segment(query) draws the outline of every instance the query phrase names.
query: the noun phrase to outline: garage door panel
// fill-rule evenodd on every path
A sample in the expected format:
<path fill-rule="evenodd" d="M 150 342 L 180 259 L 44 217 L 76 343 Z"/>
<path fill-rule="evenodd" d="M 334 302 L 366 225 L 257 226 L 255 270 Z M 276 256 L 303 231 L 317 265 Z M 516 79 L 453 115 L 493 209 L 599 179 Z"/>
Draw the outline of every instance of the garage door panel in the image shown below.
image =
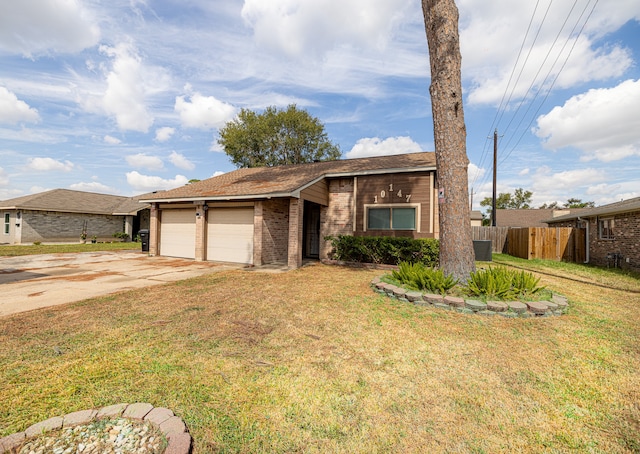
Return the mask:
<path fill-rule="evenodd" d="M 249 264 L 253 264 L 253 220 L 254 216 L 253 208 L 214 208 L 209 210 L 208 216 L 207 241 L 207 260 Z"/>
<path fill-rule="evenodd" d="M 187 209 L 189 210 L 163 210 L 161 220 L 160 249 L 160 255 L 165 256 L 187 258 L 195 258 L 195 234 L 196 230 L 195 223 L 195 210 Z"/>

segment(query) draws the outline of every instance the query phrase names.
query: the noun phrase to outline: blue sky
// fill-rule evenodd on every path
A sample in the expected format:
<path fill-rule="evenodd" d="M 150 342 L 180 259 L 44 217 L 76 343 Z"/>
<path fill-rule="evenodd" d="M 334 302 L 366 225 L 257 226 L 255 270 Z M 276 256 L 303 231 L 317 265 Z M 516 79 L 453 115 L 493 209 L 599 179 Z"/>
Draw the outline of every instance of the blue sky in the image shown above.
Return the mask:
<path fill-rule="evenodd" d="M 259 110 L 271 105 L 282 107 L 294 103 L 319 118 L 346 158 L 433 150 L 428 51 L 420 2 L 413 0 L 140 0 L 23 0 L 0 2 L 0 200 L 56 188 L 64 188 L 127 195 L 177 187 L 194 178 L 203 179 L 235 169 L 217 144 L 218 130 L 242 108 Z M 640 195 L 640 3 L 636 0 L 491 0 L 459 0 L 464 100 L 470 185 L 476 210 L 481 200 L 491 194 L 492 134 L 496 127 L 499 133 L 498 192 L 511 192 L 520 187 L 533 191 L 534 206 L 575 197 L 603 204 Z"/>

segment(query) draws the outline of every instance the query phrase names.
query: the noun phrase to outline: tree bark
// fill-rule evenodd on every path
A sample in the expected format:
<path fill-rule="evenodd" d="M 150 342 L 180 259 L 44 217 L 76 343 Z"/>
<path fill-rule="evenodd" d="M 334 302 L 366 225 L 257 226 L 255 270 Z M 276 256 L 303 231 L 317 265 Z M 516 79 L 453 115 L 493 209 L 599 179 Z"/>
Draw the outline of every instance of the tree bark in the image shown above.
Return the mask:
<path fill-rule="evenodd" d="M 451 274 L 463 282 L 467 281 L 471 272 L 475 270 L 475 258 L 471 233 L 468 188 L 468 160 L 466 152 L 466 129 L 464 121 L 461 79 L 461 59 L 458 28 L 458 11 L 454 0 L 422 0 L 424 19 L 430 58 L 431 78 L 430 92 L 434 127 L 434 139 L 436 156 L 440 236 L 440 267 L 447 274 Z"/>

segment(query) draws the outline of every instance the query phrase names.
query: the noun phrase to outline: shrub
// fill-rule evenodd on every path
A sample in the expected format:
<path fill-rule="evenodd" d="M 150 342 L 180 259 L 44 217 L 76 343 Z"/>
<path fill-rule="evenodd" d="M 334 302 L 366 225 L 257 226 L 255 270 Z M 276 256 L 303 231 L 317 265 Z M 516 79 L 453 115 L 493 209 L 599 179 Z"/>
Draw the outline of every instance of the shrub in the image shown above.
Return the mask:
<path fill-rule="evenodd" d="M 129 239 L 129 235 L 127 233 L 123 232 L 117 232 L 112 235 L 114 238 L 118 238 L 122 240 L 121 241 L 125 242 Z"/>
<path fill-rule="evenodd" d="M 344 235 L 324 237 L 330 241 L 333 248 L 332 259 L 365 263 L 387 264 L 396 265 L 401 262 L 420 263 L 431 266 L 438 265 L 439 247 L 439 241 L 433 238 L 417 239 L 393 237 L 372 237 Z"/>
<path fill-rule="evenodd" d="M 392 277 L 408 288 L 418 290 L 445 295 L 451 289 L 459 282 L 451 275 L 445 275 L 442 270 L 428 267 L 421 263 L 400 262 L 398 266 L 398 270 L 392 272 Z"/>
<path fill-rule="evenodd" d="M 474 296 L 483 297 L 489 299 L 519 299 L 528 297 L 535 294 L 545 287 L 538 287 L 539 279 L 529 272 L 510 270 L 504 267 L 489 268 L 472 272 L 464 291 L 468 294 Z"/>

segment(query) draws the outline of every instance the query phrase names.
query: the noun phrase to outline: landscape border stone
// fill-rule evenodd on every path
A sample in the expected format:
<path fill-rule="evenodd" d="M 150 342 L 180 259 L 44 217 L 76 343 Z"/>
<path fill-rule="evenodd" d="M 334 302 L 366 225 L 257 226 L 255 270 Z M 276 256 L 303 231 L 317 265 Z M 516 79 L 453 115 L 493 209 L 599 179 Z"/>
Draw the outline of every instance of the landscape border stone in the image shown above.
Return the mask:
<path fill-rule="evenodd" d="M 525 318 L 559 316 L 565 314 L 568 308 L 568 299 L 562 295 L 554 294 L 551 301 L 522 302 L 518 301 L 490 301 L 486 303 L 475 299 L 467 299 L 450 295 L 446 296 L 428 293 L 423 293 L 413 290 L 407 289 L 385 282 L 378 276 L 371 281 L 371 287 L 376 292 L 401 301 L 421 306 L 428 306 L 444 310 L 454 310 L 459 313 L 489 316 L 499 315 L 506 318 Z"/>
<path fill-rule="evenodd" d="M 29 438 L 40 436 L 44 433 L 66 427 L 71 427 L 89 423 L 94 420 L 117 417 L 122 417 L 134 420 L 147 421 L 157 427 L 164 435 L 168 443 L 163 454 L 187 454 L 191 452 L 192 439 L 183 420 L 177 416 L 169 409 L 161 407 L 154 408 L 153 404 L 140 402 L 131 404 L 122 403 L 108 406 L 97 409 L 90 409 L 73 412 L 63 416 L 58 416 L 33 424 L 23 431 L 0 438 L 0 454 L 10 454 Z"/>

